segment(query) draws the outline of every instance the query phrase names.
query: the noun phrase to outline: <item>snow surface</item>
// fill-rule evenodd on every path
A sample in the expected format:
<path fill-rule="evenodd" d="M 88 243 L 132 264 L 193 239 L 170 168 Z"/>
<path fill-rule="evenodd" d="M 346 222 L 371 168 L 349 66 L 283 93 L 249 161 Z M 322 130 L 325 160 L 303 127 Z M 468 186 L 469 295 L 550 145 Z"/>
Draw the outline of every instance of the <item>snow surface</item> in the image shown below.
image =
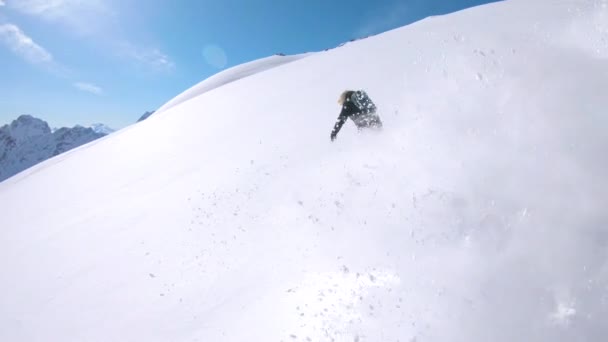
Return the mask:
<path fill-rule="evenodd" d="M 205 93 L 221 86 L 255 74 L 264 71 L 292 62 L 311 55 L 311 53 L 302 53 L 304 54 L 291 55 L 287 56 L 283 55 L 275 55 L 246 63 L 233 67 L 218 73 L 206 79 L 185 91 L 159 108 L 155 113 L 159 113 Z"/>
<path fill-rule="evenodd" d="M 608 334 L 608 214 L 607 149 L 608 67 L 608 9 L 604 0 L 511 0 L 426 20 L 256 74 L 203 93 L 103 139 L 47 161 L 0 184 L 1 227 L 0 232 L 0 340 L 5 341 L 501 341 L 605 341 Z M 378 106 L 386 129 L 380 134 L 358 134 L 349 122 L 332 144 L 328 136 L 338 114 L 337 96 L 346 88 L 364 88 Z"/>

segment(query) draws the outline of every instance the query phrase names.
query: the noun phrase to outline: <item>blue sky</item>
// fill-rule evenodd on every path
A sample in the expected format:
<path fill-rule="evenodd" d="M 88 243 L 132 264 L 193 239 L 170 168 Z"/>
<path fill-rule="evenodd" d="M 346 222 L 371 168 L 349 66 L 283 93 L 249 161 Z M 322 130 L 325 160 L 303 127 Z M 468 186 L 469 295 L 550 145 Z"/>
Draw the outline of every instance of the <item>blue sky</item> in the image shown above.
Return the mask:
<path fill-rule="evenodd" d="M 374 34 L 405 25 L 431 15 L 443 14 L 492 1 L 486 0 L 173 0 L 0 0 L 0 125 L 8 123 L 21 114 L 30 114 L 46 120 L 54 127 L 101 122 L 115 128 L 121 128 L 134 122 L 144 111 L 155 109 L 184 90 L 215 73 L 238 64 L 277 53 L 292 54 L 329 48 L 353 38 Z"/>

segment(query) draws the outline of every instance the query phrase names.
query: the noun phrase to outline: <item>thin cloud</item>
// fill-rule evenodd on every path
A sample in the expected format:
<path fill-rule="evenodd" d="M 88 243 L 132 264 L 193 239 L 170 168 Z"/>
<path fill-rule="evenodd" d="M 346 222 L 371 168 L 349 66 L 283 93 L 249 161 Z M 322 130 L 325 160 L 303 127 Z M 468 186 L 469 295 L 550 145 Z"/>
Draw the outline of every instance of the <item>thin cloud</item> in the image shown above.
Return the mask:
<path fill-rule="evenodd" d="M 175 65 L 166 53 L 157 48 L 150 48 L 133 43 L 118 34 L 116 28 L 120 26 L 117 13 L 108 5 L 108 1 L 100 0 L 0 0 L 7 2 L 7 6 L 21 13 L 63 26 L 68 29 L 70 34 L 89 40 L 94 39 L 98 46 L 105 46 L 105 51 L 111 51 L 120 57 L 131 60 L 141 66 L 157 71 L 168 71 L 174 69 Z"/>
<path fill-rule="evenodd" d="M 64 26 L 72 33 L 76 35 L 90 35 L 94 33 L 103 31 L 103 26 L 106 26 L 105 21 L 112 17 L 113 11 L 101 0 L 4 0 L 10 9 L 20 13 L 38 18 L 42 20 Z"/>
<path fill-rule="evenodd" d="M 5 6 L 5 2 L 2 0 L 0 0 L 0 7 L 3 6 Z"/>
<path fill-rule="evenodd" d="M 90 93 L 96 95 L 102 95 L 104 91 L 100 87 L 90 83 L 82 82 L 77 82 L 73 84 L 73 86 L 82 91 Z"/>
<path fill-rule="evenodd" d="M 139 64 L 157 71 L 170 71 L 174 69 L 175 65 L 167 55 L 157 48 L 151 49 L 143 49 L 128 42 L 119 43 L 118 54 L 124 57 L 130 58 Z"/>
<path fill-rule="evenodd" d="M 53 56 L 46 50 L 23 32 L 18 26 L 9 23 L 9 24 L 0 24 L 0 42 L 14 53 L 30 63 L 35 64 L 49 64 L 53 62 Z"/>
<path fill-rule="evenodd" d="M 103 2 L 99 0 L 37 0 L 9 0 L 8 6 L 20 12 L 31 15 L 42 17 L 49 20 L 74 18 L 74 15 L 80 15 L 88 13 L 94 13 L 109 12 L 109 8 L 103 4 Z"/>

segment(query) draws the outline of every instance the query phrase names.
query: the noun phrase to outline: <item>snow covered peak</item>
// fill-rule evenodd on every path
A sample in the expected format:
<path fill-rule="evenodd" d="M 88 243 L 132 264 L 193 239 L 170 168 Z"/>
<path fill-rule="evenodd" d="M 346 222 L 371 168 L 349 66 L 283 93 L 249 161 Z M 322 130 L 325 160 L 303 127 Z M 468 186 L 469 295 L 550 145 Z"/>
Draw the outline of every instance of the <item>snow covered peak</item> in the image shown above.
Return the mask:
<path fill-rule="evenodd" d="M 51 130 L 47 122 L 29 115 L 21 115 L 9 125 L 4 126 L 0 129 L 3 129 L 11 135 L 15 139 L 20 142 L 24 141 L 31 138 L 51 133 Z"/>
<path fill-rule="evenodd" d="M 107 135 L 114 132 L 115 130 L 111 128 L 106 125 L 100 123 L 96 123 L 91 125 L 92 130 L 96 133 Z"/>

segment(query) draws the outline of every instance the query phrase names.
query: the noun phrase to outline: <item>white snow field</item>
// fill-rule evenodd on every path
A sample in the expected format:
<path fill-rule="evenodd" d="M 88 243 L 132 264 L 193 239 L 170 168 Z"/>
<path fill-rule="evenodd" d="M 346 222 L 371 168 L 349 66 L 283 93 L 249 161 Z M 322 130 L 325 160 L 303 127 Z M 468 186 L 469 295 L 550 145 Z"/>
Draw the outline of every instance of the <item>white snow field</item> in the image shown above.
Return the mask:
<path fill-rule="evenodd" d="M 156 112 L 159 113 L 168 109 L 221 86 L 255 74 L 281 65 L 286 64 L 311 55 L 311 53 L 303 53 L 303 54 L 284 56 L 286 55 L 275 55 L 246 63 L 224 70 L 204 80 L 177 96 L 173 99 L 159 108 Z"/>
<path fill-rule="evenodd" d="M 0 183 L 0 341 L 390 341 L 423 342 L 608 341 L 608 156 L 608 3 L 604 0 L 509 0 L 423 21 L 252 75 L 195 96 L 131 127 L 47 161 Z M 385 126 L 381 134 L 358 133 L 349 121 L 332 144 L 328 138 L 339 111 L 336 100 L 343 89 L 365 89 L 376 103 Z"/>

